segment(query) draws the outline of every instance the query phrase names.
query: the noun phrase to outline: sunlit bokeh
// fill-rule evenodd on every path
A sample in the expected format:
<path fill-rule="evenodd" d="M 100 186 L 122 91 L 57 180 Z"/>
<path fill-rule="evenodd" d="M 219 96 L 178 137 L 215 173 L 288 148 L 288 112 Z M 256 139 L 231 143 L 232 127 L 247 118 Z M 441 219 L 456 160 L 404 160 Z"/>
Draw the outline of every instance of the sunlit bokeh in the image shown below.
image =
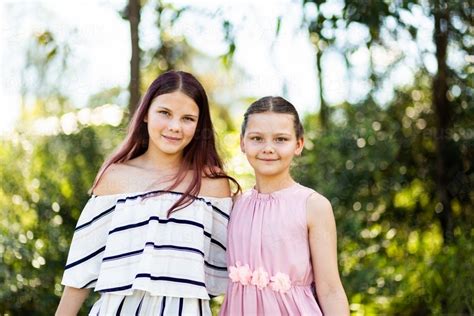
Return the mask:
<path fill-rule="evenodd" d="M 357 1 L 353 0 L 303 1 L 282 0 L 142 1 L 139 34 L 141 94 L 159 74 L 174 68 L 192 72 L 203 83 L 209 97 L 219 151 L 225 161 L 225 168 L 247 190 L 255 184 L 252 170 L 239 146 L 242 115 L 251 102 L 265 95 L 281 95 L 296 105 L 305 126 L 305 149 L 291 167 L 296 180 L 329 198 L 337 221 L 339 269 L 353 315 L 470 315 L 474 313 L 474 244 L 474 192 L 473 163 L 474 159 L 473 46 L 472 5 L 467 1 Z M 72 234 L 99 167 L 125 137 L 132 107 L 130 103 L 131 49 L 130 27 L 125 8 L 129 0 L 72 1 L 48 0 L 0 1 L 0 271 L 0 315 L 53 315 L 63 288 L 60 283 Z M 212 300 L 212 313 L 217 314 L 223 299 Z M 86 313 L 96 298 L 92 294 L 80 312 Z"/>

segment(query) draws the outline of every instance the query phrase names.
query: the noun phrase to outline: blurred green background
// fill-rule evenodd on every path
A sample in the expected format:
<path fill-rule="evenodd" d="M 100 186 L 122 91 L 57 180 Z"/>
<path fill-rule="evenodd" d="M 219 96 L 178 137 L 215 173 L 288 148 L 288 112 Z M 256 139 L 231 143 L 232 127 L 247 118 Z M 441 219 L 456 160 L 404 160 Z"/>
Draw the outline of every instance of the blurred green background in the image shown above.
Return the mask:
<path fill-rule="evenodd" d="M 52 315 L 63 291 L 60 282 L 72 233 L 98 168 L 124 137 L 130 114 L 150 82 L 159 74 L 170 69 L 189 70 L 200 79 L 209 94 L 221 152 L 229 172 L 240 180 L 246 189 L 253 184 L 250 169 L 238 147 L 241 114 L 252 101 L 266 94 L 284 95 L 301 110 L 306 130 L 305 151 L 292 170 L 299 183 L 315 188 L 331 200 L 337 220 L 340 271 L 353 315 L 474 315 L 473 167 L 474 157 L 473 46 L 474 42 L 472 2 L 459 0 L 347 1 L 264 1 L 256 7 L 246 2 L 231 1 L 225 5 L 211 1 L 199 4 L 187 1 L 168 2 L 156 0 L 101 1 L 101 9 L 119 18 L 128 35 L 118 39 L 129 48 L 122 64 L 100 65 L 111 72 L 118 66 L 128 70 L 121 85 L 99 85 L 101 89 L 90 89 L 94 78 L 80 78 L 81 65 L 73 64 L 78 56 L 86 56 L 88 48 L 79 45 L 81 36 L 94 37 L 94 30 L 83 33 L 81 28 L 66 34 L 56 26 L 37 26 L 27 17 L 42 12 L 54 16 L 59 2 L 45 0 L 32 3 L 7 1 L 2 4 L 2 16 L 18 22 L 26 42 L 20 42 L 20 37 L 2 38 L 2 69 L 17 55 L 23 58 L 14 80 L 5 70 L 2 75 L 3 92 L 11 92 L 11 80 L 18 82 L 17 97 L 1 99 L 1 111 L 4 121 L 8 113 L 17 112 L 14 127 L 2 129 L 0 153 L 0 314 L 5 315 Z M 272 59 L 272 73 L 280 74 L 274 86 L 266 77 L 254 76 L 260 71 L 251 57 L 259 54 Z M 308 63 L 290 54 L 293 36 L 305 42 L 311 53 Z M 17 34 L 15 25 L 4 22 L 2 29 Z M 84 316 L 96 297 L 92 296 L 82 310 Z M 214 312 L 218 312 L 220 302 L 218 298 L 213 303 Z M 241 33 L 241 29 L 251 26 L 251 32 Z M 299 94 L 310 95 L 299 103 Z M 121 52 L 106 52 L 112 58 Z M 245 42 L 252 33 L 254 42 Z M 78 101 L 77 90 L 85 101 Z"/>

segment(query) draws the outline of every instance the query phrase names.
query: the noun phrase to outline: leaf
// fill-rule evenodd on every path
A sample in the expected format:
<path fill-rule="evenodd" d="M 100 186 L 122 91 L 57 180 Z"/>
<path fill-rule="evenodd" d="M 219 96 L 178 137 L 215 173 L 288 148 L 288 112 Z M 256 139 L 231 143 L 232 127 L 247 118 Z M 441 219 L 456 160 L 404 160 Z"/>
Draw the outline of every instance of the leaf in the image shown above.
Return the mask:
<path fill-rule="evenodd" d="M 281 28 L 282 17 L 280 15 L 277 19 L 276 31 L 275 35 L 278 36 Z"/>

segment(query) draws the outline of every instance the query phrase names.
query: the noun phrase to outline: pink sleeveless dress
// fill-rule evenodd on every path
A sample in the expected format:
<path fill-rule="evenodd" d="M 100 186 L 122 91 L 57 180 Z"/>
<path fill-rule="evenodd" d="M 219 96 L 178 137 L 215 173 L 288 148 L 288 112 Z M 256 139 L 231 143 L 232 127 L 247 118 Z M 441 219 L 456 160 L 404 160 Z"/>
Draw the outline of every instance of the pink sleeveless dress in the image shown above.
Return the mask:
<path fill-rule="evenodd" d="M 236 202 L 232 211 L 228 231 L 228 239 L 227 260 L 229 279 L 226 296 L 219 315 L 306 315 L 317 316 L 322 314 L 312 290 L 313 276 L 308 238 L 306 215 L 306 200 L 314 191 L 299 184 L 295 184 L 287 188 L 268 194 L 259 193 L 255 188 L 243 194 Z"/>

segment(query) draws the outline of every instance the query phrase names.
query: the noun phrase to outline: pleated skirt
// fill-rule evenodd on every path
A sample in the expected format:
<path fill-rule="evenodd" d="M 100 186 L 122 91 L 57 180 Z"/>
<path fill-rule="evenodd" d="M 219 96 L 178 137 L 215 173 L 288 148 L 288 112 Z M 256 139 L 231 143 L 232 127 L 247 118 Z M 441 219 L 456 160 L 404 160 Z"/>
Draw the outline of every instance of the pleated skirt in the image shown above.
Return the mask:
<path fill-rule="evenodd" d="M 141 315 L 145 316 L 152 315 L 177 315 L 208 316 L 212 315 L 210 308 L 209 300 L 193 298 L 186 298 L 159 296 L 152 296 L 149 292 L 138 290 L 134 290 L 133 295 L 128 296 L 109 294 L 102 294 L 99 300 L 93 306 L 88 316 L 124 316 Z"/>

